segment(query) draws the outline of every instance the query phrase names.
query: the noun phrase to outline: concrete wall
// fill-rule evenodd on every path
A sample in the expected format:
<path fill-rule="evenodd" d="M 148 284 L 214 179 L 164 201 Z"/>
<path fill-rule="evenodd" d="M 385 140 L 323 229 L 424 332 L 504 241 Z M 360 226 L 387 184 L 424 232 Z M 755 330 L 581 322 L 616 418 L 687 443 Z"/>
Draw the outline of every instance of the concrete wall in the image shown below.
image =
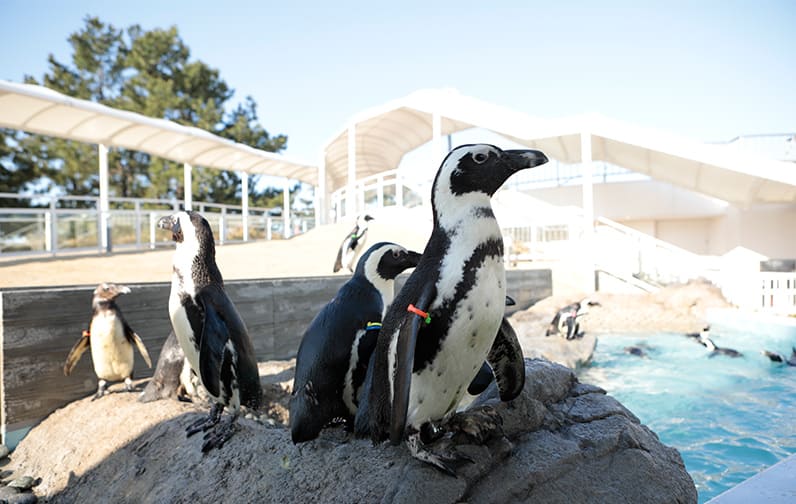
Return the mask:
<path fill-rule="evenodd" d="M 66 356 L 90 321 L 92 287 L 21 289 L 0 291 L 0 430 L 5 438 L 5 432 L 29 427 L 58 408 L 95 392 L 97 384 L 89 351 L 85 354 L 70 376 L 65 377 L 62 370 Z M 290 358 L 295 356 L 304 331 L 314 316 L 335 294 L 348 277 L 343 276 L 287 279 L 232 281 L 226 283 L 226 289 L 247 325 L 259 361 Z M 129 284 L 133 292 L 120 298 L 118 303 L 127 321 L 143 340 L 155 365 L 162 346 L 171 328 L 167 308 L 170 283 L 146 284 Z M 536 270 L 512 270 L 507 272 L 507 291 L 518 304 L 506 312 L 526 308 L 537 301 L 552 294 L 552 275 L 550 269 Z M 153 375 L 136 351 L 135 378 L 144 378 Z M 401 286 L 406 276 L 399 278 L 396 287 Z"/>

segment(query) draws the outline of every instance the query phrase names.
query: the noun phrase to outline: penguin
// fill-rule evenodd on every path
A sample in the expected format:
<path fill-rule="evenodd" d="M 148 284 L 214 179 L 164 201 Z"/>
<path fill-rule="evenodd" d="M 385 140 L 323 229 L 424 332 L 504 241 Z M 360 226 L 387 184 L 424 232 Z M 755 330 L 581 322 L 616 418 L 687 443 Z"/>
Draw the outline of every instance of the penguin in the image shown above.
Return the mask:
<path fill-rule="evenodd" d="M 588 306 L 600 306 L 599 302 L 590 301 L 587 297 L 584 300 L 570 304 L 560 309 L 556 314 L 546 330 L 545 336 L 550 336 L 558 334 L 570 340 L 582 337 L 584 333 L 580 329 L 578 318 L 582 317 L 588 313 Z"/>
<path fill-rule="evenodd" d="M 718 355 L 723 355 L 734 358 L 742 357 L 744 355 L 742 353 L 734 349 L 728 348 L 717 347 L 713 341 L 708 337 L 701 337 L 699 341 L 701 344 L 711 351 L 709 358 L 712 358 Z"/>
<path fill-rule="evenodd" d="M 346 236 L 339 247 L 333 271 L 336 273 L 344 267 L 353 273 L 354 260 L 359 252 L 363 249 L 365 241 L 369 223 L 374 218 L 369 215 L 364 215 L 357 218 L 355 226 Z"/>
<path fill-rule="evenodd" d="M 139 397 L 137 401 L 145 403 L 165 398 L 174 398 L 180 401 L 191 402 L 190 394 L 191 384 L 185 380 L 184 369 L 187 363 L 184 353 L 178 342 L 173 329 L 169 334 L 160 352 L 153 376 Z M 188 364 L 187 368 L 190 373 L 190 365 Z"/>
<path fill-rule="evenodd" d="M 792 347 L 792 352 L 791 356 L 787 360 L 784 355 L 776 352 L 772 352 L 764 350 L 760 352 L 767 357 L 773 362 L 784 363 L 790 366 L 796 366 L 796 347 Z"/>
<path fill-rule="evenodd" d="M 709 337 L 710 331 L 710 325 L 703 326 L 702 332 L 686 333 L 685 337 L 692 339 L 701 344 L 701 340 Z"/>
<path fill-rule="evenodd" d="M 624 348 L 624 352 L 630 355 L 634 355 L 643 358 L 647 358 L 648 356 L 645 350 L 638 346 L 629 346 Z"/>
<path fill-rule="evenodd" d="M 303 335 L 296 359 L 294 386 L 289 402 L 291 437 L 295 444 L 316 438 L 323 427 L 335 419 L 342 419 L 350 424 L 356 412 L 360 392 L 369 360 L 374 348 L 384 312 L 394 298 L 394 279 L 402 272 L 417 265 L 420 255 L 394 243 L 381 242 L 372 246 L 360 257 L 353 276 L 338 291 L 332 300 L 319 311 Z"/>
<path fill-rule="evenodd" d="M 215 247 L 213 233 L 207 220 L 198 212 L 182 211 L 158 220 L 158 228 L 170 230 L 176 245 L 173 261 L 173 272 L 169 303 L 169 313 L 175 335 L 191 367 L 208 393 L 212 406 L 209 416 L 190 425 L 186 430 L 189 437 L 200 431 L 206 431 L 202 452 L 221 447 L 235 432 L 241 404 L 256 410 L 260 407 L 262 392 L 255 353 L 244 322 L 224 289 L 223 278 L 215 260 Z M 226 421 L 220 422 L 225 406 L 231 410 L 231 414 Z"/>
<path fill-rule="evenodd" d="M 90 347 L 95 374 L 98 378 L 98 389 L 92 401 L 105 395 L 108 381 L 124 381 L 126 390 L 132 392 L 132 382 L 134 362 L 133 343 L 151 369 L 151 360 L 145 345 L 137 333 L 128 324 L 116 302 L 117 296 L 131 292 L 130 287 L 111 283 L 102 283 L 97 286 L 93 293 L 92 302 L 92 316 L 88 328 L 70 351 L 66 359 L 63 370 L 65 375 L 69 376 L 85 350 Z"/>
<path fill-rule="evenodd" d="M 449 463 L 458 459 L 428 450 L 429 435 L 452 416 L 472 380 L 487 360 L 493 370 L 502 400 L 511 400 L 522 391 L 525 377 L 523 356 L 518 342 L 500 329 L 504 313 L 506 290 L 502 236 L 491 206 L 491 197 L 514 172 L 546 163 L 548 158 L 541 152 L 530 150 L 503 150 L 489 144 L 461 145 L 448 153 L 437 172 L 432 187 L 433 229 L 420 261 L 386 312 L 355 420 L 355 434 L 369 437 L 376 443 L 388 438 L 393 445 L 405 441 L 413 457 L 455 476 Z"/>

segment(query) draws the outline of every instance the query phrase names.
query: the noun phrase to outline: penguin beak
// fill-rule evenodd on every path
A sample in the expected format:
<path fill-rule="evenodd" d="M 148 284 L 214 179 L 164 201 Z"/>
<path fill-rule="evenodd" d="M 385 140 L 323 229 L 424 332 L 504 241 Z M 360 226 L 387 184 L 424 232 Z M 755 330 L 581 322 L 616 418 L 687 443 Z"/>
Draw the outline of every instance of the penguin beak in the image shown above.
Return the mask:
<path fill-rule="evenodd" d="M 172 239 L 178 243 L 182 242 L 182 233 L 180 224 L 177 215 L 168 216 L 161 218 L 158 222 L 158 227 L 165 230 L 170 230 L 172 233 Z"/>
<path fill-rule="evenodd" d="M 407 261 L 411 266 L 412 267 L 416 267 L 419 263 L 420 259 L 423 255 L 419 253 L 414 251 L 407 251 Z"/>
<path fill-rule="evenodd" d="M 117 292 L 120 294 L 128 294 L 132 291 L 131 290 L 129 287 L 121 285 L 117 285 Z"/>
<path fill-rule="evenodd" d="M 546 163 L 549 161 L 546 155 L 540 151 L 536 150 L 506 150 L 504 152 L 515 172 L 527 168 L 532 168 Z"/>

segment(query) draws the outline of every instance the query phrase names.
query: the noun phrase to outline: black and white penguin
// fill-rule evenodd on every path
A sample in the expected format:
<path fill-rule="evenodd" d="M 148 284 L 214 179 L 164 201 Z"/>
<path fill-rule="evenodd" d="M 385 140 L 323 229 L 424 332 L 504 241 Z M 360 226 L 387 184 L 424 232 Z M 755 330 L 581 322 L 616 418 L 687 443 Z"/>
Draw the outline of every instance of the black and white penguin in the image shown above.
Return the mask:
<path fill-rule="evenodd" d="M 394 298 L 394 279 L 402 272 L 417 265 L 420 254 L 393 243 L 381 242 L 369 248 L 359 259 L 354 275 L 338 291 L 333 299 L 316 315 L 303 335 L 296 359 L 294 386 L 289 404 L 291 436 L 294 443 L 304 442 L 316 438 L 323 427 L 335 419 L 353 420 L 359 401 L 359 394 L 376 341 L 384 312 Z"/>
<path fill-rule="evenodd" d="M 179 212 L 159 219 L 158 226 L 171 232 L 176 245 L 173 261 L 172 285 L 169 301 L 169 314 L 177 340 L 192 368 L 207 391 L 213 404 L 209 416 L 194 423 L 187 428 L 188 437 L 200 431 L 208 431 L 202 449 L 203 453 L 215 447 L 219 448 L 235 433 L 235 425 L 241 404 L 256 410 L 260 406 L 262 393 L 255 353 L 244 322 L 224 289 L 222 275 L 216 263 L 214 238 L 209 223 L 197 212 Z M 219 423 L 225 406 L 232 412 L 227 421 Z"/>
<path fill-rule="evenodd" d="M 547 329 L 545 335 L 550 336 L 558 334 L 570 340 L 582 337 L 584 335 L 580 330 L 580 324 L 578 319 L 582 317 L 588 313 L 588 307 L 593 306 L 600 306 L 599 302 L 592 301 L 587 298 L 579 302 L 576 302 L 563 307 L 557 312 Z"/>
<path fill-rule="evenodd" d="M 643 358 L 647 358 L 648 356 L 645 350 L 638 346 L 629 346 L 624 348 L 625 353 Z"/>
<path fill-rule="evenodd" d="M 134 362 L 133 343 L 137 347 L 148 366 L 151 367 L 151 360 L 145 345 L 137 333 L 132 329 L 123 316 L 115 300 L 119 295 L 130 293 L 130 287 L 109 283 L 102 283 L 94 290 L 92 300 L 92 315 L 88 330 L 84 330 L 82 336 L 69 352 L 64 367 L 64 374 L 68 376 L 72 371 L 86 349 L 90 348 L 95 372 L 98 378 L 98 389 L 93 399 L 101 398 L 106 392 L 107 382 L 124 381 L 127 391 L 132 391 L 132 382 Z"/>
<path fill-rule="evenodd" d="M 711 353 L 708 357 L 712 358 L 718 355 L 723 355 L 734 358 L 742 357 L 744 355 L 742 353 L 734 349 L 729 348 L 725 348 L 716 346 L 712 339 L 708 337 L 701 337 L 699 341 L 702 345 L 706 347 Z"/>
<path fill-rule="evenodd" d="M 709 338 L 710 332 L 710 325 L 706 325 L 700 332 L 690 333 L 686 333 L 685 336 L 690 339 L 692 339 L 697 342 L 701 344 L 701 340 L 705 338 Z"/>
<path fill-rule="evenodd" d="M 173 329 L 169 334 L 160 352 L 153 376 L 137 400 L 144 403 L 166 398 L 173 398 L 181 401 L 190 402 L 192 385 L 186 378 L 185 365 L 190 373 L 190 366 L 187 362 L 185 355 L 178 342 Z"/>
<path fill-rule="evenodd" d="M 374 218 L 369 215 L 364 215 L 357 218 L 355 226 L 346 236 L 339 247 L 333 271 L 336 273 L 345 267 L 352 272 L 354 271 L 354 261 L 357 255 L 364 247 L 369 223 Z"/>
<path fill-rule="evenodd" d="M 425 447 L 421 432 L 433 432 L 437 423 L 444 423 L 453 414 L 471 382 L 487 360 L 494 372 L 501 397 L 505 402 L 517 396 L 524 385 L 524 363 L 518 341 L 509 342 L 501 328 L 506 297 L 506 284 L 501 231 L 492 209 L 490 198 L 513 173 L 548 162 L 543 152 L 528 150 L 503 150 L 491 145 L 461 145 L 448 154 L 438 170 L 432 188 L 433 230 L 419 263 L 386 312 L 367 380 L 355 422 L 356 433 L 361 436 L 369 435 L 375 443 L 388 437 L 394 445 L 405 439 L 412 455 L 449 473 L 453 473 L 444 455 L 434 454 Z"/>
<path fill-rule="evenodd" d="M 786 358 L 783 354 L 777 352 L 773 352 L 764 350 L 760 352 L 767 357 L 773 362 L 783 363 L 789 366 L 796 366 L 796 347 L 792 347 L 792 353 L 790 358 Z"/>

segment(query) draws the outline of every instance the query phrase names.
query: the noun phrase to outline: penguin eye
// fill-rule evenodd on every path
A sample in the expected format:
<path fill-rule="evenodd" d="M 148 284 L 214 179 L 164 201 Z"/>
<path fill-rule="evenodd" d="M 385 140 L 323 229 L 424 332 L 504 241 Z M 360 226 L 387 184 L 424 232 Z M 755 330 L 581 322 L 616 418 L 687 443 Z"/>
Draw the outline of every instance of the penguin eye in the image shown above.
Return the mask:
<path fill-rule="evenodd" d="M 474 161 L 478 164 L 482 164 L 488 159 L 488 155 L 480 152 L 475 154 L 472 157 Z"/>
<path fill-rule="evenodd" d="M 393 250 L 392 255 L 394 259 L 398 259 L 400 256 L 400 252 L 398 251 L 394 251 Z"/>

